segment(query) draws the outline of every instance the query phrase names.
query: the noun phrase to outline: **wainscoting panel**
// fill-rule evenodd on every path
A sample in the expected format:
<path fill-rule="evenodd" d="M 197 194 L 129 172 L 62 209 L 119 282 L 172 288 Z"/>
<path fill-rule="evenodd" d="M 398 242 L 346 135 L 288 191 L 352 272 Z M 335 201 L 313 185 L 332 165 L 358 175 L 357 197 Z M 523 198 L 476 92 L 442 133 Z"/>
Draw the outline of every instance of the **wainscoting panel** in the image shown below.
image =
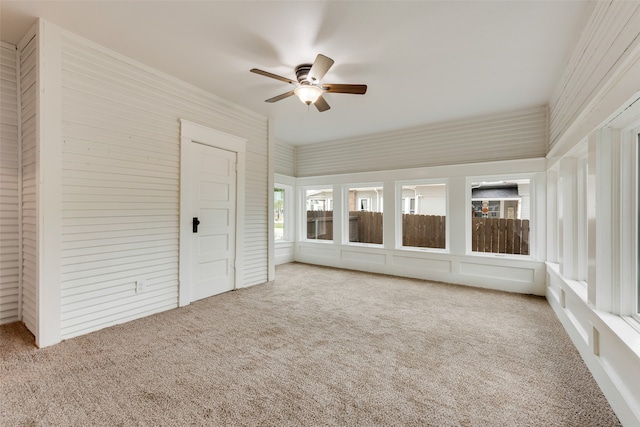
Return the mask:
<path fill-rule="evenodd" d="M 319 258 L 330 260 L 337 260 L 339 257 L 339 250 L 330 246 L 325 246 L 321 244 L 317 246 L 310 245 L 308 246 L 299 246 L 298 253 L 300 258 L 309 260 Z"/>
<path fill-rule="evenodd" d="M 274 246 L 275 254 L 275 265 L 278 265 L 294 261 L 295 257 L 294 250 L 294 242 L 276 242 Z"/>
<path fill-rule="evenodd" d="M 360 264 L 364 266 L 371 265 L 382 265 L 386 264 L 386 255 L 384 254 L 373 253 L 361 252 L 346 250 L 341 250 L 341 260 L 354 264 Z"/>
<path fill-rule="evenodd" d="M 338 245 L 306 241 L 297 243 L 295 260 L 299 262 L 385 274 L 451 283 L 526 294 L 544 295 L 545 289 L 544 263 L 530 260 L 492 258 L 469 255 L 464 256 L 433 252 L 419 252 L 400 250 L 391 250 L 372 246 Z"/>
<path fill-rule="evenodd" d="M 460 273 L 464 275 L 477 276 L 488 278 L 505 277 L 509 277 L 510 280 L 519 282 L 532 283 L 535 276 L 535 270 L 531 268 L 522 268 L 507 266 L 490 265 L 482 263 L 472 262 L 461 262 L 460 267 Z"/>
<path fill-rule="evenodd" d="M 444 273 L 452 273 L 452 262 L 448 260 L 441 260 L 429 259 L 405 256 L 397 255 L 392 256 L 392 265 L 395 267 L 430 271 Z"/>

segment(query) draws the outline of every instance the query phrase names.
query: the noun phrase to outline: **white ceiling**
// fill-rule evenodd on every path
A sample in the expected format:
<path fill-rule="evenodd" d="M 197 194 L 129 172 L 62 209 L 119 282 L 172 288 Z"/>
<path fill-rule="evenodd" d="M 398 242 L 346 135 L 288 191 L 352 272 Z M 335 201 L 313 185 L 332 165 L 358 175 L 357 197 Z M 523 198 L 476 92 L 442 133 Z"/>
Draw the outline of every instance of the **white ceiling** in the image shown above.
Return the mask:
<path fill-rule="evenodd" d="M 594 5 L 584 1 L 155 1 L 13 1 L 1 0 L 0 39 L 15 45 L 38 16 L 84 37 L 273 119 L 276 139 L 295 145 L 343 138 L 547 104 Z M 324 83 L 368 84 L 367 95 L 326 94 L 325 98 L 332 108 L 322 114 L 293 97 L 269 105 L 263 100 L 290 90 L 291 85 L 248 72 L 255 67 L 293 79 L 295 65 L 313 61 L 319 52 L 336 61 L 323 80 Z"/>

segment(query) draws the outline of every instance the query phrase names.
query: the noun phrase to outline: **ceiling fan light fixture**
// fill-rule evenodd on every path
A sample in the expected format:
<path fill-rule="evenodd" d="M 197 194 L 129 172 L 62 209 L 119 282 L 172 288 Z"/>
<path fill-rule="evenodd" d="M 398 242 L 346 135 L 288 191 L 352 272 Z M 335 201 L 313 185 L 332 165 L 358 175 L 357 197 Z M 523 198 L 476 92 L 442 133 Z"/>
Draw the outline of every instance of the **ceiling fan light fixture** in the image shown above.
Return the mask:
<path fill-rule="evenodd" d="M 295 95 L 305 104 L 308 105 L 314 104 L 322 94 L 323 90 L 318 86 L 305 84 L 297 87 L 294 91 Z"/>

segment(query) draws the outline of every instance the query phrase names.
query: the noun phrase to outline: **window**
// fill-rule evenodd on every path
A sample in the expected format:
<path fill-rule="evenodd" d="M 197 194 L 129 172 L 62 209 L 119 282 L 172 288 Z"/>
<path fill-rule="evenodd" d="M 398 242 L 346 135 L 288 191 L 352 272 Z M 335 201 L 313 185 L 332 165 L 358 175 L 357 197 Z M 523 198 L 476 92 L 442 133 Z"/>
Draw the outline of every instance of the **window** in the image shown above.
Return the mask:
<path fill-rule="evenodd" d="M 284 225 L 285 219 L 284 213 L 285 203 L 285 190 L 282 188 L 274 188 L 274 238 L 276 241 L 281 240 L 286 240 L 285 235 L 285 229 Z"/>
<path fill-rule="evenodd" d="M 293 204 L 294 195 L 293 186 L 276 182 L 274 185 L 273 221 L 274 233 L 274 242 L 279 243 L 290 242 L 294 240 L 294 225 L 296 221 L 294 213 L 294 202 Z"/>
<path fill-rule="evenodd" d="M 362 211 L 369 211 L 370 209 L 371 203 L 371 199 L 369 198 L 359 198 L 358 201 L 357 206 L 357 210 Z"/>
<path fill-rule="evenodd" d="M 447 188 L 445 183 L 407 183 L 400 186 L 401 210 L 402 246 L 409 247 L 446 249 L 446 224 L 447 202 Z"/>
<path fill-rule="evenodd" d="M 306 231 L 306 238 L 313 240 L 333 240 L 333 188 L 318 188 L 316 189 L 305 189 Z"/>
<path fill-rule="evenodd" d="M 348 202 L 347 202 L 349 230 L 349 242 L 356 243 L 383 244 L 383 190 L 382 186 L 376 186 L 366 187 L 348 187 Z"/>
<path fill-rule="evenodd" d="M 470 183 L 471 191 L 471 251 L 476 252 L 522 255 L 529 255 L 530 251 L 530 208 L 531 204 L 530 193 L 531 179 L 501 179 L 499 180 L 475 181 Z"/>

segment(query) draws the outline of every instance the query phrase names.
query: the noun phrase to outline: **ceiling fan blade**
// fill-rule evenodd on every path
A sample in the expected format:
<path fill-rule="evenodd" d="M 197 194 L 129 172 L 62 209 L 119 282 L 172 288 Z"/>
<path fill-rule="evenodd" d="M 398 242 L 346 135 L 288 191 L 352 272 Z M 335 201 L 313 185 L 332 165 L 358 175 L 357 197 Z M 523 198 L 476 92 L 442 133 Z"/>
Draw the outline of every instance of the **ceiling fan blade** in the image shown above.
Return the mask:
<path fill-rule="evenodd" d="M 320 113 L 327 110 L 330 109 L 330 106 L 322 96 L 320 96 L 316 101 L 314 104 Z"/>
<path fill-rule="evenodd" d="M 318 54 L 309 72 L 307 79 L 312 82 L 321 80 L 334 63 L 332 59 L 325 56 L 321 54 Z"/>
<path fill-rule="evenodd" d="M 249 71 L 251 72 L 268 77 L 288 83 L 295 85 L 299 84 L 297 82 L 287 78 L 265 71 L 258 69 L 254 68 Z"/>
<path fill-rule="evenodd" d="M 325 92 L 334 93 L 359 94 L 361 95 L 366 93 L 367 89 L 367 85 L 359 84 L 356 85 L 352 84 L 322 84 L 322 87 Z"/>
<path fill-rule="evenodd" d="M 287 92 L 269 99 L 265 100 L 265 102 L 273 103 L 291 96 L 294 95 L 294 91 L 290 91 L 288 92 Z"/>

